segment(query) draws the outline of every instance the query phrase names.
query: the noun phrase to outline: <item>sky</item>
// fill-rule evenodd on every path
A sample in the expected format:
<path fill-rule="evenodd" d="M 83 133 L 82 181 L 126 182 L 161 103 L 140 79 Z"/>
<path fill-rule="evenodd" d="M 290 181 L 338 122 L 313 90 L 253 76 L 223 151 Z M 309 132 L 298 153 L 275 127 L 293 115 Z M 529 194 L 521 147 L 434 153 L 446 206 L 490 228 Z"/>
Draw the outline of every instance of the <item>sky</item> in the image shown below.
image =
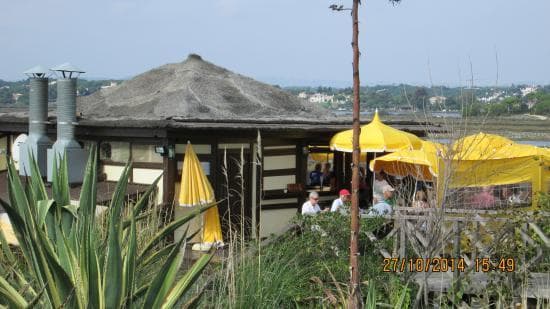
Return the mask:
<path fill-rule="evenodd" d="M 38 64 L 48 67 L 70 62 L 86 71 L 84 78 L 128 78 L 163 64 L 183 61 L 189 53 L 198 53 L 206 60 L 234 71 L 270 83 L 285 86 L 350 86 L 352 77 L 351 22 L 349 11 L 333 12 L 327 8 L 331 3 L 351 6 L 352 0 L 205 0 L 199 1 L 175 0 L 0 0 L 0 80 L 18 80 L 24 78 L 23 71 Z M 550 35 L 549 0 L 404 0 L 396 6 L 385 0 L 364 0 L 360 10 L 360 72 L 362 85 L 405 83 L 421 85 L 468 85 L 473 81 L 473 85 L 550 84 Z"/>

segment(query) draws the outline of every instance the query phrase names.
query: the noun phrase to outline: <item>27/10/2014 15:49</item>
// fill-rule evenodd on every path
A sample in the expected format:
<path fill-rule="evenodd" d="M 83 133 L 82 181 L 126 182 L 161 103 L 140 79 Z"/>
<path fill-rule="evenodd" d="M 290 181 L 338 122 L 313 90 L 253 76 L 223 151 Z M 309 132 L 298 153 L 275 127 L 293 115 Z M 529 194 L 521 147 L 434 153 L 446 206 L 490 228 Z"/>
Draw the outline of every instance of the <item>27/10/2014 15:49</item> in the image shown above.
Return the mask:
<path fill-rule="evenodd" d="M 434 258 L 384 258 L 383 263 L 383 272 L 438 272 L 457 271 L 464 272 L 467 267 L 464 258 L 445 258 L 438 257 Z M 515 259 L 511 258 L 501 258 L 496 260 L 488 258 L 476 258 L 473 264 L 475 272 L 488 272 L 493 271 L 510 272 L 514 272 L 516 269 Z"/>

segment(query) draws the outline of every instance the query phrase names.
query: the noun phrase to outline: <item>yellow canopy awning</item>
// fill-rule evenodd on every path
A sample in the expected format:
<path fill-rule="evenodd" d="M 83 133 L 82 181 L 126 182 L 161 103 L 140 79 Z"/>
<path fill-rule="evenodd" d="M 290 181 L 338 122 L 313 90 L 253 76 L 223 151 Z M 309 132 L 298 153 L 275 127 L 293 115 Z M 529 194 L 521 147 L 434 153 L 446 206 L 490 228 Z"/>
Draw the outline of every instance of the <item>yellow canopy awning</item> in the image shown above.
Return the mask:
<path fill-rule="evenodd" d="M 384 124 L 380 119 L 377 110 L 372 121 L 368 124 L 362 127 L 359 142 L 361 152 L 393 152 L 405 149 L 421 149 L 421 139 L 410 133 L 396 129 Z M 338 133 L 333 136 L 330 142 L 330 149 L 345 152 L 353 152 L 352 140 L 353 130 L 347 130 Z"/>
<path fill-rule="evenodd" d="M 503 148 L 515 144 L 512 140 L 498 135 L 483 133 L 478 133 L 461 138 L 454 142 L 452 146 L 453 160 L 487 160 L 500 158 L 496 154 Z M 500 152 L 502 157 L 504 153 Z"/>
<path fill-rule="evenodd" d="M 203 206 L 215 202 L 215 196 L 211 185 L 203 170 L 199 160 L 190 143 L 187 146 L 184 159 L 180 189 L 179 202 L 180 206 L 188 207 Z M 203 243 L 210 243 L 223 242 L 219 215 L 217 205 L 206 211 L 203 216 L 204 223 L 203 228 Z"/>

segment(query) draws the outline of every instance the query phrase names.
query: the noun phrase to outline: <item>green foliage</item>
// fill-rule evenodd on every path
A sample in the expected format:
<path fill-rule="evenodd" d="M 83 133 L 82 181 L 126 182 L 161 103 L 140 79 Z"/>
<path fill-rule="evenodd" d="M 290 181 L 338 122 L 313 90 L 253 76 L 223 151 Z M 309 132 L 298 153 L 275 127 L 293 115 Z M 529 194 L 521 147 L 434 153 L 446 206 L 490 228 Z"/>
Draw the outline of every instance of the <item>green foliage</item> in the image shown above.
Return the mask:
<path fill-rule="evenodd" d="M 243 308 L 277 308 L 300 307 L 332 307 L 345 306 L 347 299 L 347 285 L 349 281 L 349 248 L 350 228 L 349 217 L 334 213 L 323 213 L 322 215 L 299 217 L 294 221 L 296 228 L 275 239 L 259 250 L 254 246 L 250 247 L 244 255 L 224 261 L 215 272 L 211 286 L 205 293 L 202 306 L 220 308 L 228 307 Z M 374 308 L 391 301 L 392 306 L 397 305 L 401 308 L 407 308 L 410 301 L 411 289 L 402 284 L 396 275 L 382 272 L 382 258 L 377 249 L 379 245 L 366 240 L 365 231 L 379 231 L 384 222 L 379 217 L 361 221 L 360 254 L 360 270 L 365 302 Z M 236 283 L 233 288 L 229 281 L 230 274 L 234 274 Z"/>
<path fill-rule="evenodd" d="M 20 106 L 28 105 L 29 101 L 29 79 L 11 82 L 0 80 L 0 105 L 11 105 L 16 103 Z M 103 86 L 107 86 L 111 84 L 111 82 L 120 82 L 120 80 L 94 80 L 78 79 L 77 89 L 79 96 L 84 96 L 89 95 L 99 90 Z M 48 99 L 51 102 L 55 101 L 57 96 L 57 88 L 56 84 L 50 82 Z M 14 98 L 13 94 L 20 94 L 16 102 Z"/>
<path fill-rule="evenodd" d="M 154 193 L 159 177 L 134 205 L 125 205 L 125 194 L 131 164 L 127 164 L 117 184 L 110 206 L 102 218 L 96 216 L 97 157 L 95 150 L 90 153 L 78 205 L 70 205 L 67 164 L 64 159 L 56 160 L 52 186 L 53 198 L 49 198 L 35 161 L 31 165 L 32 175 L 39 175 L 30 178 L 28 183 L 24 186 L 11 159 L 8 166 L 9 204 L 0 200 L 10 219 L 19 243 L 19 248 L 9 248 L 1 233 L 2 256 L 7 258 L 0 260 L 0 306 L 27 307 L 34 305 L 47 308 L 103 308 L 148 307 L 168 308 L 173 306 L 182 296 L 190 291 L 193 283 L 207 265 L 212 255 L 208 254 L 197 261 L 180 279 L 175 280 L 184 256 L 181 248 L 185 246 L 186 236 L 176 246 L 164 242 L 165 230 L 157 231 L 157 222 L 146 220 L 157 213 L 146 208 Z M 143 229 L 153 233 L 147 248 L 142 247 Z M 173 222 L 170 227 L 181 226 L 197 215 L 193 214 Z"/>
<path fill-rule="evenodd" d="M 546 94 L 541 94 L 537 99 L 537 103 L 535 104 L 533 108 L 535 113 L 541 115 L 550 115 L 550 93 Z"/>

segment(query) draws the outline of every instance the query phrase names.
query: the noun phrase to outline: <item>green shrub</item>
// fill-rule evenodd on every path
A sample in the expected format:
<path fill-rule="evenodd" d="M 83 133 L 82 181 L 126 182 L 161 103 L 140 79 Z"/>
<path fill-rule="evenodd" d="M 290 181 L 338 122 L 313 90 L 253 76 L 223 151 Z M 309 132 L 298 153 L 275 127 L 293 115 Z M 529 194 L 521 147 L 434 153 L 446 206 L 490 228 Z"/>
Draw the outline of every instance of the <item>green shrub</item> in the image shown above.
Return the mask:
<path fill-rule="evenodd" d="M 0 236 L 3 258 L 0 267 L 0 307 L 29 307 L 34 305 L 45 308 L 120 308 L 125 307 L 170 308 L 187 293 L 210 260 L 211 255 L 204 255 L 180 278 L 176 280 L 183 257 L 181 249 L 187 239 L 183 237 L 176 245 L 165 242 L 165 237 L 194 216 L 183 217 L 161 228 L 153 221 L 147 221 L 157 213 L 149 208 L 149 202 L 155 190 L 158 178 L 134 205 L 126 207 L 125 196 L 130 164 L 126 166 L 118 182 L 110 204 L 103 218 L 96 216 L 96 201 L 97 157 L 94 149 L 90 154 L 84 177 L 78 205 L 71 205 L 66 162 L 61 158 L 59 170 L 55 165 L 52 186 L 53 198 L 49 198 L 35 161 L 31 165 L 32 176 L 27 184 L 23 185 L 12 161 L 9 162 L 8 177 L 10 203 L 0 201 L 8 215 L 19 243 L 19 248 L 8 248 L 4 238 Z"/>
<path fill-rule="evenodd" d="M 268 245 L 261 247 L 252 243 L 244 253 L 237 250 L 222 262 L 219 268 L 215 270 L 211 285 L 205 293 L 202 306 L 220 308 L 226 307 L 245 308 L 277 308 L 323 306 L 344 306 L 347 300 L 347 286 L 349 279 L 349 247 L 350 229 L 349 218 L 336 213 L 324 213 L 317 216 L 297 217 L 294 222 L 296 228 L 272 240 Z M 365 300 L 373 305 L 390 302 L 406 309 L 410 300 L 410 290 L 405 287 L 396 275 L 382 272 L 382 257 L 377 249 L 378 244 L 366 240 L 365 232 L 380 230 L 384 223 L 382 219 L 374 219 L 361 220 L 361 229 L 360 246 L 361 250 L 360 267 Z"/>

